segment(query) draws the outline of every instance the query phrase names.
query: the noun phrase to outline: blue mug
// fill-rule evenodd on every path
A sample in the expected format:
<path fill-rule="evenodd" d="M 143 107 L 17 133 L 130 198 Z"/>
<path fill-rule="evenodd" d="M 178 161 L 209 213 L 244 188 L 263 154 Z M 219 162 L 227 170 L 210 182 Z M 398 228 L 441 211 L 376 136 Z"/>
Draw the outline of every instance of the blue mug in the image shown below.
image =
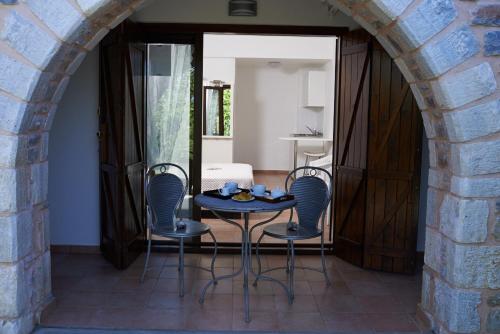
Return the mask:
<path fill-rule="evenodd" d="M 250 190 L 250 191 L 252 195 L 261 196 L 265 195 L 266 190 L 266 186 L 261 184 L 255 184 Z"/>
<path fill-rule="evenodd" d="M 236 182 L 226 182 L 224 186 L 224 188 L 228 188 L 230 192 L 230 193 L 234 193 L 235 192 L 238 190 L 238 183 Z"/>
<path fill-rule="evenodd" d="M 278 198 L 285 195 L 286 194 L 284 190 L 283 190 L 278 187 L 274 188 L 271 192 L 271 197 L 274 198 Z"/>
<path fill-rule="evenodd" d="M 224 188 L 218 189 L 219 194 L 223 196 L 227 196 L 231 194 L 230 188 L 226 187 L 222 187 Z"/>

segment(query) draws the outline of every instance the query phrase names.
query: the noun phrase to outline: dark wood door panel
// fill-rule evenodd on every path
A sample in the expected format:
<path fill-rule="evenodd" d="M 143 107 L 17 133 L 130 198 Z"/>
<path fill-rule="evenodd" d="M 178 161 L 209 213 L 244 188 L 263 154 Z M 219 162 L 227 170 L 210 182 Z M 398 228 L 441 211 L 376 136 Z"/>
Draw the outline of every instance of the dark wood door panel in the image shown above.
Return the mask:
<path fill-rule="evenodd" d="M 100 157 L 101 234 L 101 249 L 105 257 L 118 268 L 122 269 L 130 265 L 141 252 L 145 233 L 144 214 L 144 127 L 146 56 L 145 48 L 138 45 L 131 47 L 127 39 L 127 24 L 123 23 L 108 34 L 100 44 L 100 90 L 99 129 Z"/>

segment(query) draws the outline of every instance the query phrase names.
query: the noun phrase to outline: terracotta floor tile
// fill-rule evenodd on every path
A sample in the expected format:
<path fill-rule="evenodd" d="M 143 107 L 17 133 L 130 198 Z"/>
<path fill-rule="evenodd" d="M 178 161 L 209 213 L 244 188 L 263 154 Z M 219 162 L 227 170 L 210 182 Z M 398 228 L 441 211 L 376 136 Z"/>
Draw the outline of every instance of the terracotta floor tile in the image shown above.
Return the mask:
<path fill-rule="evenodd" d="M 74 291 L 107 292 L 112 291 L 116 284 L 120 279 L 118 275 L 116 276 L 91 276 L 85 277 L 74 287 Z"/>
<path fill-rule="evenodd" d="M 141 311 L 141 321 L 139 325 L 138 323 L 140 329 L 159 330 L 182 330 L 186 328 L 185 319 L 185 313 L 183 310 L 169 309 L 146 309 Z"/>
<path fill-rule="evenodd" d="M 186 309 L 192 305 L 193 303 L 197 302 L 197 297 L 191 294 L 184 295 L 184 297 L 180 297 L 177 293 L 165 293 L 155 292 L 150 295 L 146 305 L 147 308 L 160 309 Z"/>
<path fill-rule="evenodd" d="M 333 313 L 361 313 L 361 308 L 355 296 L 349 295 L 339 295 L 335 296 L 327 295 L 316 295 L 314 297 L 319 308 L 320 312 Z"/>
<path fill-rule="evenodd" d="M 190 304 L 190 309 L 200 311 L 207 310 L 220 311 L 233 312 L 234 307 L 233 300 L 233 294 L 207 294 L 205 297 L 204 303 L 202 304 L 199 303 L 199 295 L 197 294 L 193 296 L 195 296 L 195 302 Z"/>
<path fill-rule="evenodd" d="M 309 281 L 308 283 L 310 287 L 312 295 L 328 295 L 334 297 L 338 295 L 352 295 L 351 291 L 348 287 L 347 284 L 342 281 L 338 282 L 332 282 L 329 286 L 323 281 Z"/>
<path fill-rule="evenodd" d="M 234 273 L 234 269 L 232 267 L 228 268 L 224 267 L 214 268 L 215 275 L 216 277 L 233 274 Z M 197 277 L 199 279 L 212 279 L 212 273 L 204 270 L 199 270 Z"/>
<path fill-rule="evenodd" d="M 345 271 L 339 270 L 340 274 L 342 277 L 344 281 L 355 282 L 379 282 L 378 278 L 377 273 L 369 271 Z"/>
<path fill-rule="evenodd" d="M 312 313 L 319 312 L 320 309 L 318 307 L 314 297 L 311 295 L 307 296 L 295 295 L 295 297 L 292 304 L 289 304 L 287 295 L 280 295 L 275 297 L 275 302 L 276 308 L 279 312 L 296 313 L 294 312 L 300 313 L 304 312 L 308 313 Z"/>
<path fill-rule="evenodd" d="M 295 295 L 312 295 L 312 291 L 310 287 L 310 282 L 303 280 L 295 280 L 294 283 L 294 291 Z M 287 293 L 286 292 L 283 288 L 283 287 L 277 284 L 273 284 L 273 290 L 275 295 L 284 295 Z M 281 282 L 286 285 L 288 284 L 287 281 L 282 280 Z"/>
<path fill-rule="evenodd" d="M 111 293 L 97 292 L 67 292 L 69 293 L 59 294 L 56 299 L 57 307 L 67 307 L 71 308 L 78 307 L 100 307 L 104 306 L 111 295 Z"/>
<path fill-rule="evenodd" d="M 252 311 L 250 315 L 252 320 L 248 323 L 244 321 L 244 311 L 237 311 L 233 313 L 233 317 L 232 330 L 235 331 L 279 331 L 279 323 L 278 319 L 274 313 L 268 312 L 256 311 Z"/>
<path fill-rule="evenodd" d="M 206 291 L 206 294 L 231 294 L 233 290 L 233 281 L 230 279 L 226 279 L 218 281 L 216 285 L 212 284 L 210 285 Z M 193 290 L 192 290 L 194 294 L 200 294 L 204 288 L 210 280 L 206 279 L 208 280 L 196 280 L 194 281 Z"/>
<path fill-rule="evenodd" d="M 274 295 L 273 286 L 275 283 L 268 281 L 259 281 L 256 287 L 254 286 L 253 285 L 253 281 L 251 278 L 249 281 L 249 294 L 252 295 Z M 243 294 L 243 281 L 238 280 L 234 280 L 233 283 L 233 288 L 232 293 L 235 294 Z"/>
<path fill-rule="evenodd" d="M 206 331 L 215 330 L 231 330 L 232 328 L 233 317 L 232 312 L 210 310 L 204 309 L 206 310 L 198 310 L 187 313 L 184 313 L 185 321 L 186 326 L 185 329 L 190 330 L 202 330 Z"/>
<path fill-rule="evenodd" d="M 156 284 L 153 289 L 153 292 L 163 292 L 178 293 L 178 290 L 179 282 L 177 278 L 162 278 L 158 279 Z M 184 283 L 186 291 L 191 291 L 192 289 L 193 284 L 194 280 L 191 280 L 187 279 Z"/>
<path fill-rule="evenodd" d="M 175 267 L 164 267 L 160 275 L 160 278 L 173 278 L 177 279 L 179 274 L 178 269 Z M 198 272 L 197 269 L 191 268 L 185 268 L 184 273 L 184 277 L 187 279 L 191 279 L 196 278 Z"/>
<path fill-rule="evenodd" d="M 122 277 L 116 282 L 113 287 L 113 291 L 118 292 L 116 291 L 143 293 L 151 292 L 157 283 L 157 279 L 147 278 L 142 282 L 139 278 L 134 278 Z"/>
<path fill-rule="evenodd" d="M 52 277 L 52 289 L 54 294 L 58 294 L 60 292 L 74 291 L 75 289 L 84 278 L 85 277 L 78 276 L 76 277 Z"/>
<path fill-rule="evenodd" d="M 144 320 L 142 309 L 139 310 L 135 308 L 103 308 L 101 309 L 97 309 L 92 318 L 86 327 L 97 328 L 120 329 L 139 329 L 144 327 L 146 322 Z"/>
<path fill-rule="evenodd" d="M 366 321 L 364 314 L 352 313 L 329 313 L 323 314 L 322 312 L 322 317 L 324 321 L 325 325 L 327 331 L 336 332 L 371 331 L 372 329 L 370 323 Z"/>
<path fill-rule="evenodd" d="M 41 325 L 51 326 L 74 327 L 88 327 L 91 321 L 94 317 L 97 309 L 91 308 L 65 307 L 55 307 L 52 311 L 45 315 L 41 320 Z"/>
<path fill-rule="evenodd" d="M 367 321 L 371 324 L 373 330 L 377 332 L 418 332 L 419 329 L 413 320 L 409 315 L 405 314 L 371 314 L 366 316 Z"/>
<path fill-rule="evenodd" d="M 320 313 L 294 313 L 278 312 L 279 325 L 279 329 L 282 331 L 325 331 L 326 329 L 325 325 Z"/>
<path fill-rule="evenodd" d="M 102 306 L 109 308 L 134 308 L 138 309 L 146 307 L 146 305 L 150 297 L 150 293 L 138 292 L 114 292 L 116 293 L 106 294 L 106 300 Z"/>
<path fill-rule="evenodd" d="M 360 306 L 361 311 L 366 314 L 379 313 L 379 314 L 392 313 L 405 313 L 406 311 L 400 301 L 398 301 L 395 297 L 391 296 L 365 296 L 361 297 L 356 297 Z"/>
<path fill-rule="evenodd" d="M 233 255 L 218 255 L 216 258 L 215 264 L 215 268 L 233 268 L 234 262 Z M 207 268 L 210 268 L 212 259 L 211 256 L 204 255 L 201 259 L 200 265 Z"/>
<path fill-rule="evenodd" d="M 275 296 L 269 295 L 253 295 L 250 299 L 250 308 L 251 312 L 266 311 L 273 313 L 276 311 Z M 244 311 L 244 302 L 243 295 L 232 295 L 233 299 L 233 309 L 239 311 Z"/>
<path fill-rule="evenodd" d="M 376 281 L 358 281 L 346 280 L 346 283 L 353 295 L 358 296 L 384 296 L 391 295 L 390 290 L 384 285 Z"/>

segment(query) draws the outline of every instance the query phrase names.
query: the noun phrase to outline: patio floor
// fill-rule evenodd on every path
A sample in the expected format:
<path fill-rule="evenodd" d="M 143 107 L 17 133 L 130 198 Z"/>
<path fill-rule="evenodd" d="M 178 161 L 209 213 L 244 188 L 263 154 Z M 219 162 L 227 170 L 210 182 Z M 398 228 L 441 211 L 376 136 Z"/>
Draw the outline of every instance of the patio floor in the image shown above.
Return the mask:
<path fill-rule="evenodd" d="M 198 303 L 199 292 L 208 279 L 208 273 L 195 269 L 186 269 L 186 296 L 179 298 L 177 292 L 177 269 L 165 265 L 176 263 L 176 254 L 153 253 L 152 268 L 143 284 L 139 283 L 144 257 L 142 257 L 125 271 L 117 271 L 99 255 L 53 254 L 52 263 L 52 274 L 54 302 L 42 316 L 41 325 L 52 327 L 138 329 L 223 331 L 230 330 L 285 331 L 329 331 L 419 332 L 415 318 L 416 306 L 420 296 L 421 275 L 407 276 L 374 272 L 360 269 L 332 256 L 327 259 L 329 275 L 334 285 L 327 288 L 320 273 L 296 270 L 296 297 L 293 305 L 289 305 L 281 287 L 270 282 L 260 282 L 257 288 L 251 287 L 250 301 L 252 321 L 248 324 L 243 321 L 242 276 L 220 282 L 217 286 L 209 291 L 204 306 Z M 241 262 L 238 255 L 220 255 L 216 263 L 218 275 L 230 273 Z M 211 258 L 207 255 L 187 254 L 186 263 L 208 266 Z M 263 263 L 265 267 L 285 264 L 285 256 L 263 256 Z M 319 256 L 298 256 L 297 265 L 319 265 Z M 274 277 L 284 279 L 284 272 L 275 272 Z"/>

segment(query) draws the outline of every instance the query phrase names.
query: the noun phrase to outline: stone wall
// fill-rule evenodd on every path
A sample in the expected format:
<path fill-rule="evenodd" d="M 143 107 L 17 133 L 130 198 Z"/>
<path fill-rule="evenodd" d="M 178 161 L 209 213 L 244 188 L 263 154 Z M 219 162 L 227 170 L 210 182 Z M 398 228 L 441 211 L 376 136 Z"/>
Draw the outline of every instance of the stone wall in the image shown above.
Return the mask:
<path fill-rule="evenodd" d="M 499 59 L 500 3 L 496 0 L 329 0 L 333 5 L 352 17 L 379 40 L 398 65 L 408 81 L 421 109 L 430 149 L 426 251 L 420 316 L 438 332 L 475 333 L 479 332 L 500 333 L 500 327 L 500 123 L 500 64 Z M 48 235 L 49 212 L 47 198 L 48 140 L 51 121 L 70 78 L 89 50 L 96 46 L 105 34 L 135 10 L 144 0 L 0 0 L 0 292 L 0 333 L 29 333 L 41 311 L 51 299 L 50 276 L 50 257 Z"/>

